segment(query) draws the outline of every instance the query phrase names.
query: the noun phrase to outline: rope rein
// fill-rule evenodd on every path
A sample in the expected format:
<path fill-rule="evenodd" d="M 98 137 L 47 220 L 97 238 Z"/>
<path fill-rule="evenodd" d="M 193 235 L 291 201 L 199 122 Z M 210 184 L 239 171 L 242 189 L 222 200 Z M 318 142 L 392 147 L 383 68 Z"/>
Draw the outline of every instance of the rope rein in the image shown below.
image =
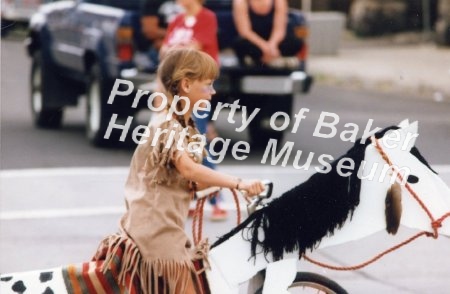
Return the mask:
<path fill-rule="evenodd" d="M 420 232 L 414 235 L 408 239 L 378 254 L 372 258 L 366 261 L 356 265 L 352 266 L 335 266 L 325 263 L 317 261 L 303 254 L 300 258 L 304 257 L 303 258 L 311 263 L 328 269 L 335 270 L 344 271 L 355 270 L 360 269 L 376 261 L 382 257 L 410 243 L 418 238 L 422 236 L 432 237 L 435 239 L 439 237 L 438 230 L 442 226 L 442 222 L 448 217 L 450 217 L 450 212 L 448 212 L 439 218 L 435 219 L 430 211 L 417 194 L 411 187 L 408 182 L 405 182 L 405 187 L 407 190 L 429 217 L 433 233 L 425 231 Z M 381 146 L 376 138 L 370 137 L 375 147 L 385 162 L 389 165 L 391 169 L 394 169 L 392 162 Z M 403 176 L 397 172 L 396 176 L 400 182 L 403 182 Z"/>
<path fill-rule="evenodd" d="M 197 245 L 202 239 L 203 226 L 204 214 L 204 205 L 207 198 L 217 197 L 218 193 L 219 192 L 215 192 L 207 197 L 202 198 L 197 200 L 196 206 L 193 217 L 192 226 L 192 232 L 194 244 Z M 235 189 L 230 189 L 232 193 L 235 202 L 237 214 L 237 225 L 241 224 L 241 214 L 240 205 L 239 201 L 238 194 Z"/>

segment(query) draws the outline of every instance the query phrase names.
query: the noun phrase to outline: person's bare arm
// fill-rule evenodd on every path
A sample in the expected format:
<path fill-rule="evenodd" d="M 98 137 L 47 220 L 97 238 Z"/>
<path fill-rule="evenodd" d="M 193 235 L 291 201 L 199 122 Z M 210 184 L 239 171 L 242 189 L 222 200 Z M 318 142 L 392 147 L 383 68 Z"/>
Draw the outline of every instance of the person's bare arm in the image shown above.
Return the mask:
<path fill-rule="evenodd" d="M 287 20 L 288 10 L 288 5 L 286 0 L 274 0 L 275 9 L 273 26 L 270 38 L 269 39 L 269 43 L 277 48 L 279 44 L 284 38 L 286 33 Z"/>
<path fill-rule="evenodd" d="M 259 180 L 242 180 L 237 177 L 225 174 L 211 169 L 195 162 L 184 152 L 178 158 L 174 163 L 176 168 L 184 178 L 198 183 L 205 187 L 215 186 L 234 189 L 236 188 L 247 191 L 249 196 L 260 194 L 264 191 L 264 186 Z"/>
<path fill-rule="evenodd" d="M 233 0 L 233 19 L 238 33 L 242 38 L 246 39 L 257 46 L 262 49 L 266 46 L 267 41 L 262 38 L 253 31 L 252 28 L 250 19 L 248 11 L 248 5 L 247 0 Z"/>
<path fill-rule="evenodd" d="M 141 22 L 142 32 L 148 39 L 153 41 L 158 40 L 160 40 L 164 38 L 166 31 L 165 29 L 159 26 L 159 18 L 156 16 L 145 16 L 141 18 Z"/>

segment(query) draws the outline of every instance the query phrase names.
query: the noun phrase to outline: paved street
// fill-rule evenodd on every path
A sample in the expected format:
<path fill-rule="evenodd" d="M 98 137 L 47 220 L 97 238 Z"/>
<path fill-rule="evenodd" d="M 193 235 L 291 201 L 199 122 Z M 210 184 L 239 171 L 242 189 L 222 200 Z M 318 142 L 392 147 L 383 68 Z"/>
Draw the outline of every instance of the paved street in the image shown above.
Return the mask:
<path fill-rule="evenodd" d="M 63 264 L 85 261 L 91 257 L 101 239 L 106 235 L 116 231 L 118 221 L 123 210 L 122 191 L 128 168 L 84 168 L 17 171 L 3 171 L 1 175 L 1 212 L 0 272 L 10 272 L 52 267 Z M 323 269 L 305 262 L 299 264 L 300 270 L 317 272 L 335 280 L 352 293 L 447 293 L 449 288 L 450 262 L 450 252 L 449 239 L 444 236 L 436 240 L 429 238 L 418 239 L 411 244 L 358 271 L 344 272 Z M 353 265 L 365 261 L 391 246 L 407 239 L 416 232 L 402 227 L 395 238 L 382 232 L 361 240 L 317 251 L 313 256 L 319 260 L 336 265 Z M 287 189 L 307 179 L 309 173 L 281 167 L 245 167 L 223 166 L 220 170 L 242 177 L 270 178 L 275 182 L 274 195 L 279 195 Z M 214 224 L 206 219 L 204 235 L 212 241 L 232 227 L 236 220 L 232 212 L 227 222 Z M 442 168 L 437 171 L 444 174 L 446 182 L 450 184 L 450 170 Z M 227 208 L 233 207 L 231 194 L 224 193 Z M 191 235 L 191 223 L 187 223 L 186 229 Z M 39 196 L 33 191 L 40 191 Z"/>
<path fill-rule="evenodd" d="M 102 237 L 116 230 L 119 217 L 123 210 L 123 185 L 133 148 L 121 146 L 116 148 L 98 149 L 89 145 L 84 135 L 84 106 L 66 110 L 63 129 L 57 130 L 36 130 L 31 124 L 28 96 L 28 76 L 30 63 L 23 50 L 22 40 L 2 40 L 1 120 L 0 225 L 0 273 L 50 267 L 71 262 L 85 261 L 90 258 Z M 450 143 L 450 103 L 434 101 L 420 95 L 383 93 L 344 87 L 320 85 L 315 85 L 310 94 L 297 97 L 293 114 L 306 107 L 310 110 L 296 133 L 286 134 L 285 141 L 295 142 L 295 149 L 302 150 L 306 159 L 308 153 L 327 154 L 337 157 L 347 150 L 352 144 L 339 139 L 339 133 L 345 130 L 345 123 L 356 123 L 361 135 L 369 120 L 373 119 L 373 128 L 395 124 L 405 118 L 419 121 L 419 136 L 417 145 L 424 156 L 441 175 L 446 183 L 450 184 L 450 159 L 448 155 Z M 447 293 L 450 288 L 450 240 L 444 237 L 436 240 L 428 239 L 418 240 L 362 270 L 351 272 L 338 272 L 319 268 L 302 262 L 299 268 L 320 273 L 336 280 L 351 293 Z M 240 162 L 228 155 L 218 169 L 241 177 L 270 178 L 275 184 L 275 196 L 307 179 L 309 172 L 295 170 L 289 165 L 285 167 L 261 164 L 262 151 L 251 153 L 247 160 Z M 316 253 L 318 259 L 342 265 L 354 264 L 363 261 L 396 242 L 403 241 L 414 232 L 403 227 L 398 237 L 392 238 L 383 232 L 362 240 L 330 248 Z M 335 137 L 327 139 L 312 136 L 320 115 L 326 112 L 336 114 L 341 119 L 336 128 L 340 131 Z M 224 223 L 205 222 L 205 234 L 213 240 L 231 227 L 235 220 L 231 217 Z M 232 125 L 225 124 L 225 117 L 221 117 L 216 124 L 221 136 L 237 141 L 246 139 L 246 134 L 235 134 Z M 228 209 L 234 207 L 230 195 L 225 195 Z M 145 123 L 148 114 L 142 113 L 139 118 Z M 186 230 L 190 231 L 192 225 L 188 224 Z"/>
<path fill-rule="evenodd" d="M 409 94 L 393 94 L 362 90 L 351 87 L 326 86 L 318 84 L 313 87 L 311 94 L 298 96 L 292 112 L 291 117 L 303 107 L 310 110 L 295 133 L 287 133 L 285 140 L 295 142 L 295 150 L 300 149 L 306 154 L 313 152 L 317 154 L 329 154 L 335 157 L 340 155 L 351 147 L 352 143 L 343 141 L 338 137 L 345 129 L 346 122 L 358 125 L 358 136 L 360 136 L 371 118 L 373 122 L 373 127 L 386 127 L 397 123 L 406 118 L 419 121 L 419 134 L 418 146 L 429 162 L 433 164 L 450 164 L 448 153 L 450 144 L 450 105 L 448 101 L 437 102 L 425 96 Z M 125 166 L 129 164 L 132 152 L 132 148 L 122 147 L 103 149 L 94 148 L 88 144 L 84 130 L 85 114 L 84 99 L 77 108 L 67 108 L 62 129 L 50 130 L 37 129 L 32 126 L 29 102 L 28 84 L 30 61 L 24 51 L 22 39 L 2 42 L 2 70 L 1 92 L 2 96 L 1 129 L 2 146 L 0 168 L 5 169 L 79 166 Z M 322 112 L 334 113 L 341 119 L 337 125 L 338 133 L 332 138 L 323 139 L 312 135 Z M 235 126 L 225 123 L 227 117 L 222 115 L 216 123 L 221 137 L 235 140 L 247 140 L 246 132 L 238 134 L 232 130 Z M 263 153 L 251 150 L 249 158 L 242 162 L 234 160 L 230 155 L 226 157 L 224 164 L 260 164 Z M 139 117 L 143 125 L 148 122 L 149 114 L 144 112 Z M 305 154 L 301 160 L 307 159 Z"/>

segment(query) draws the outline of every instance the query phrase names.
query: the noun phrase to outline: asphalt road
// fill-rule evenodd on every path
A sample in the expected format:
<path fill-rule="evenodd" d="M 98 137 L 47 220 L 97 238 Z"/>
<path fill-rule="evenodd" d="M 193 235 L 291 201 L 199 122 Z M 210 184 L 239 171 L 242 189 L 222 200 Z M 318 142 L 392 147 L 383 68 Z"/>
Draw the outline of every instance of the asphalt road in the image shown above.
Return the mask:
<path fill-rule="evenodd" d="M 362 91 L 357 89 L 342 88 L 320 85 L 315 85 L 309 95 L 298 95 L 291 117 L 294 122 L 293 115 L 303 108 L 309 109 L 295 133 L 287 132 L 284 140 L 295 142 L 295 150 L 302 150 L 304 154 L 301 159 L 305 160 L 310 151 L 316 154 L 329 154 L 336 157 L 345 152 L 353 143 L 341 141 L 340 134 L 349 129 L 345 124 L 352 123 L 358 125 L 358 137 L 360 137 L 369 122 L 373 121 L 372 127 L 385 127 L 397 124 L 404 119 L 419 121 L 419 138 L 416 145 L 431 164 L 450 164 L 448 153 L 450 144 L 450 103 L 433 101 L 427 97 Z M 30 60 L 25 54 L 22 39 L 2 41 L 1 94 L 1 136 L 2 142 L 0 169 L 83 166 L 124 166 L 128 165 L 133 149 L 119 144 L 115 148 L 99 149 L 88 144 L 84 133 L 85 108 L 83 98 L 78 107 L 66 109 L 63 128 L 56 130 L 46 130 L 33 128 L 29 104 L 29 78 Z M 331 138 L 320 138 L 313 135 L 315 128 L 319 123 L 319 115 L 328 113 L 340 117 L 337 126 L 337 134 Z M 236 125 L 231 125 L 226 122 L 226 115 L 221 115 L 216 123 L 220 136 L 235 141 L 248 139 L 246 132 L 237 133 L 232 130 L 240 121 L 236 118 Z M 251 150 L 248 158 L 243 161 L 238 161 L 228 154 L 223 164 L 261 164 L 262 151 Z M 138 116 L 142 124 L 146 124 L 150 116 L 149 112 L 143 112 Z M 326 133 L 331 131 L 325 127 L 319 132 Z M 332 119 L 329 114 L 326 121 Z"/>
<path fill-rule="evenodd" d="M 114 148 L 100 149 L 90 146 L 84 136 L 84 112 L 83 103 L 77 108 L 66 110 L 64 127 L 59 130 L 42 130 L 32 127 L 28 96 L 28 76 L 30 61 L 25 55 L 21 40 L 6 39 L 1 41 L 2 57 L 1 75 L 1 146 L 0 161 L 1 173 L 0 206 L 2 213 L 0 229 L 0 273 L 50 267 L 71 262 L 83 261 L 89 258 L 104 235 L 115 231 L 118 219 L 123 209 L 122 191 L 127 169 L 132 153 L 132 148 L 120 146 Z M 310 109 L 297 132 L 286 135 L 285 140 L 295 142 L 295 148 L 304 153 L 329 154 L 337 158 L 353 144 L 341 140 L 338 135 L 346 129 L 345 123 L 353 123 L 359 126 L 359 137 L 369 121 L 373 120 L 373 127 L 384 127 L 395 124 L 406 118 L 419 121 L 419 137 L 416 145 L 431 165 L 439 167 L 446 182 L 450 183 L 449 158 L 450 134 L 450 104 L 434 102 L 425 97 L 362 91 L 357 89 L 315 85 L 311 93 L 297 97 L 293 114 L 304 108 Z M 450 253 L 449 238 L 435 240 L 427 239 L 419 240 L 401 250 L 362 270 L 347 272 L 336 272 L 301 263 L 302 270 L 309 270 L 320 273 L 336 280 L 352 293 L 449 293 Z M 239 162 L 229 155 L 219 167 L 220 170 L 244 177 L 270 178 L 275 182 L 277 195 L 307 178 L 309 172 L 261 164 L 263 151 L 252 151 L 248 159 Z M 384 232 L 363 240 L 338 246 L 316 253 L 319 259 L 342 265 L 355 264 L 377 253 L 395 240 L 389 239 Z M 332 138 L 319 138 L 312 135 L 320 117 L 324 112 L 336 114 L 341 119 L 337 126 L 338 134 Z M 205 223 L 205 235 L 214 239 L 233 225 L 235 219 L 231 218 L 225 223 Z M 221 117 L 216 124 L 221 137 L 237 140 L 246 140 L 247 134 L 237 134 L 232 131 L 233 127 L 224 123 L 226 117 Z M 402 229 L 396 240 L 403 240 L 411 235 L 411 230 Z M 148 119 L 148 113 L 142 113 L 138 118 L 144 122 Z M 226 201 L 231 202 L 230 197 L 226 196 Z M 188 222 L 186 230 L 191 230 Z"/>

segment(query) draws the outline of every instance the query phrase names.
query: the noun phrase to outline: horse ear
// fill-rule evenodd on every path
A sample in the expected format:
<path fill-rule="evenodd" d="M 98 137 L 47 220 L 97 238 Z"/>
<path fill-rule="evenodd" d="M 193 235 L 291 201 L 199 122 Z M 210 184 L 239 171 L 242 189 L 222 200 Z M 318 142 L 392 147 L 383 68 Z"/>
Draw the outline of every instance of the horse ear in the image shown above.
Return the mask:
<path fill-rule="evenodd" d="M 410 120 L 406 119 L 402 121 L 398 124 L 398 127 L 403 128 L 405 128 L 409 126 L 409 121 Z"/>
<path fill-rule="evenodd" d="M 407 140 L 408 141 L 404 143 L 407 143 L 406 146 L 403 146 L 404 150 L 411 150 L 411 149 L 415 144 L 416 139 L 418 135 L 418 123 L 417 121 L 413 121 L 415 122 L 410 123 L 408 127 L 403 130 L 404 131 L 406 135 L 405 140 Z"/>
<path fill-rule="evenodd" d="M 392 129 L 386 132 L 382 138 L 383 144 L 386 148 L 391 149 L 396 149 L 404 151 L 410 151 L 414 145 L 418 135 L 417 131 L 418 129 L 418 125 L 417 121 L 407 124 L 407 121 L 402 121 L 399 125 L 405 126 L 398 129 Z"/>

